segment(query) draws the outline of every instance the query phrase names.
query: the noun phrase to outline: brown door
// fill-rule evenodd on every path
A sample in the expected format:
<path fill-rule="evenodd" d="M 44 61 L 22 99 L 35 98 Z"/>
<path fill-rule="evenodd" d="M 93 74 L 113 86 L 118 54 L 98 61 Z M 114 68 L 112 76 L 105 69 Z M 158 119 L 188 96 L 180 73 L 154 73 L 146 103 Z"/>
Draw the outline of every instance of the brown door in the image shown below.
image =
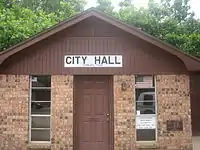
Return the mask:
<path fill-rule="evenodd" d="M 112 122 L 112 95 L 112 89 L 111 76 L 76 76 L 75 79 L 75 123 L 76 125 L 74 133 L 75 135 L 75 141 L 74 145 L 76 150 L 112 150 L 112 137 L 113 133 Z"/>

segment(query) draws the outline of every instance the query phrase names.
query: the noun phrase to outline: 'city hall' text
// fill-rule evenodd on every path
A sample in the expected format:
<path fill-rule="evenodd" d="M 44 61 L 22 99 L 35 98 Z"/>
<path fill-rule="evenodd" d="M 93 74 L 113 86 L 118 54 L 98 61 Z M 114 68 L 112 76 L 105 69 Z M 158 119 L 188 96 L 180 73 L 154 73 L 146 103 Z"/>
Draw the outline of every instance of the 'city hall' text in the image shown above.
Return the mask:
<path fill-rule="evenodd" d="M 123 66 L 122 61 L 122 56 L 120 55 L 68 55 L 64 57 L 64 67 L 121 67 Z"/>

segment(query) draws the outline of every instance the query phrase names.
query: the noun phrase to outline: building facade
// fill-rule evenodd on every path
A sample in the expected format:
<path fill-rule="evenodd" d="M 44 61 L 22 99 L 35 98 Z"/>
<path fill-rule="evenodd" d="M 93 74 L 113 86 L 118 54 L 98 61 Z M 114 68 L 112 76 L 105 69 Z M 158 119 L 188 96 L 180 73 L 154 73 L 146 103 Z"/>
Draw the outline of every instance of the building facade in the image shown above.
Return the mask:
<path fill-rule="evenodd" d="M 196 58 L 183 53 L 175 48 L 152 37 L 135 28 L 124 24 L 102 13 L 95 10 L 89 10 L 67 21 L 63 22 L 48 30 L 28 40 L 5 51 L 0 54 L 0 94 L 1 98 L 0 105 L 0 149 L 11 150 L 43 149 L 60 150 L 136 150 L 140 149 L 177 150 L 192 150 L 191 96 L 190 74 L 200 70 L 200 61 Z"/>

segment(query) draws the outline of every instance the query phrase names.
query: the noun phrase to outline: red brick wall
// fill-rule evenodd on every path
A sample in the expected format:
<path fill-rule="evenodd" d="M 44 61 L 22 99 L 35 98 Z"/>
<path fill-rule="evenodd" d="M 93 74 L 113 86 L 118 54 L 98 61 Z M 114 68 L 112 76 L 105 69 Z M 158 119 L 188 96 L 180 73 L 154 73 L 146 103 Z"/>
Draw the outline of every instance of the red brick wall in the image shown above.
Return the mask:
<path fill-rule="evenodd" d="M 29 95 L 29 77 L 27 76 L 4 75 L 0 75 L 0 149 L 3 150 L 26 150 L 28 139 L 28 121 Z"/>
<path fill-rule="evenodd" d="M 191 113 L 190 106 L 189 83 L 189 77 L 185 75 L 158 75 L 156 78 L 156 87 L 158 107 L 158 138 L 155 144 L 158 150 L 168 149 L 187 150 L 192 150 L 191 133 Z M 26 150 L 28 145 L 28 125 L 29 81 L 29 76 L 0 75 L 0 150 Z M 63 149 L 73 150 L 73 76 L 52 76 L 52 105 L 51 138 L 52 142 L 51 147 L 52 150 Z M 114 144 L 115 150 L 136 150 L 135 133 L 135 95 L 134 76 L 114 76 L 114 132 L 115 142 Z M 167 127 L 166 124 L 167 120 L 181 120 L 183 123 L 183 131 L 167 131 Z M 121 88 L 122 83 L 126 83 L 126 91 Z"/>
<path fill-rule="evenodd" d="M 190 105 L 189 82 L 189 77 L 186 75 L 157 75 L 156 78 L 156 88 L 158 119 L 158 124 L 157 141 L 149 145 L 155 148 L 161 150 L 167 149 L 168 150 L 182 150 L 180 149 L 188 150 L 192 150 L 192 143 L 191 138 L 192 134 L 191 129 L 191 110 Z M 114 109 L 115 141 L 115 150 L 134 150 L 140 147 L 147 147 L 148 143 L 142 143 L 136 144 L 135 137 L 135 95 L 134 76 L 114 76 Z M 183 125 L 183 131 L 167 131 L 167 124 L 166 126 L 168 120 L 177 120 L 182 121 Z M 124 92 L 121 88 L 122 83 L 126 83 L 127 88 Z"/>
<path fill-rule="evenodd" d="M 51 132 L 52 136 L 52 142 L 51 149 L 54 150 L 63 149 L 72 150 L 73 148 L 73 76 L 52 76 L 52 118 L 51 116 L 52 122 L 52 128 Z"/>
<path fill-rule="evenodd" d="M 133 147 L 135 142 L 135 117 L 134 96 L 135 98 L 134 89 L 134 85 L 135 81 L 134 80 L 134 76 L 114 76 L 114 144 L 115 150 L 132 150 Z M 126 83 L 126 89 L 122 91 L 121 87 L 122 83 Z"/>
<path fill-rule="evenodd" d="M 191 126 L 191 113 L 190 100 L 190 96 L 189 91 L 190 93 L 189 80 L 189 76 L 185 75 L 158 75 L 156 79 L 157 100 L 158 104 L 158 144 L 161 149 L 167 148 L 168 149 L 177 149 L 191 150 L 192 148 L 192 143 L 191 139 L 192 135 Z M 167 120 L 181 120 L 183 123 L 183 131 L 167 131 L 167 125 L 166 127 Z"/>

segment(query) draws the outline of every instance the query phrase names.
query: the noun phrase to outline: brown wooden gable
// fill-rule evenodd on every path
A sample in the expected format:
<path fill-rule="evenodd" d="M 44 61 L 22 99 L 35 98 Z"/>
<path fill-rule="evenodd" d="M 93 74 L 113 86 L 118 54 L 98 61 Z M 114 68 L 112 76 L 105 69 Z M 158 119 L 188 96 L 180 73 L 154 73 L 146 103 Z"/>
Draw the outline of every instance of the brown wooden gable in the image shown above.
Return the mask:
<path fill-rule="evenodd" d="M 61 23 L 54 27 L 7 50 L 0 54 L 0 68 L 1 73 L 22 74 L 122 74 L 145 73 L 145 74 L 152 73 L 167 73 L 193 71 L 200 71 L 200 61 L 196 58 L 186 54 L 179 50 L 133 27 L 127 25 L 102 13 L 92 9 L 82 13 L 68 21 Z M 63 68 L 64 54 L 122 54 L 124 57 L 124 68 L 112 68 L 108 69 L 98 68 Z"/>

